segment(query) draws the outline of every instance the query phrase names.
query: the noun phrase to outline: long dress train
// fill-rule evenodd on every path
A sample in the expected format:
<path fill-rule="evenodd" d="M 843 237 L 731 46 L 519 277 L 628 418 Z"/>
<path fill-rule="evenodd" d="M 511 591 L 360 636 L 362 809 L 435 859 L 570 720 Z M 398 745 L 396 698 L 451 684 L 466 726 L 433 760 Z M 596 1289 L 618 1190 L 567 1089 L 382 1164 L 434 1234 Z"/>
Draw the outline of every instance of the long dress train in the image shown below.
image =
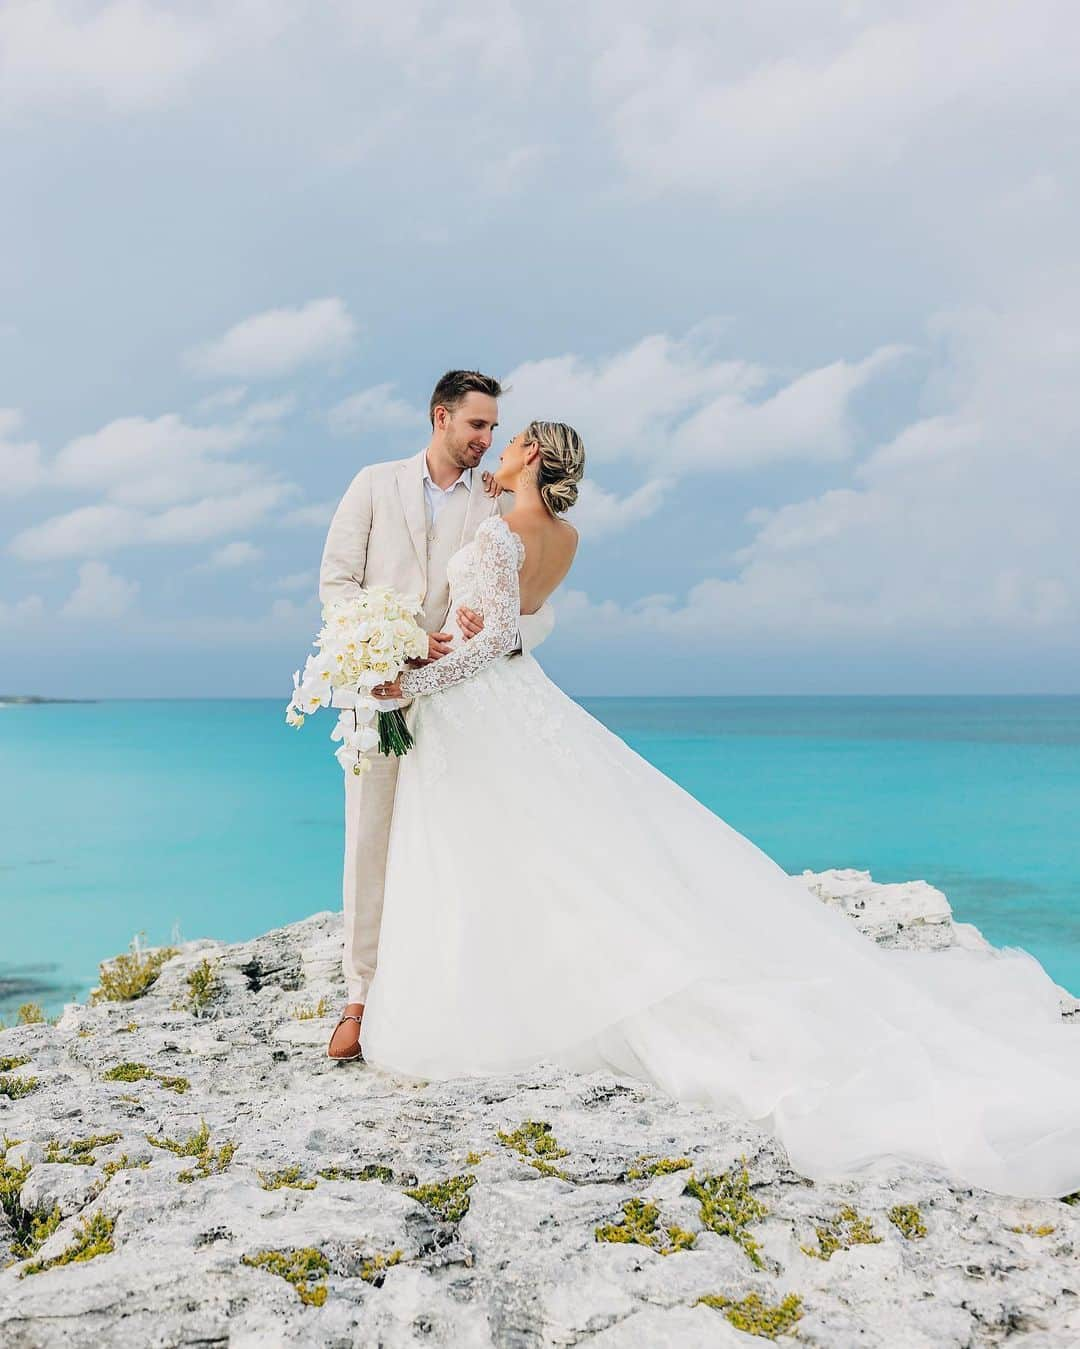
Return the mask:
<path fill-rule="evenodd" d="M 795 1168 L 814 1179 L 853 1177 L 904 1160 L 934 1164 L 960 1182 L 1018 1196 L 1059 1196 L 1080 1188 L 1080 1030 L 1060 1019 L 1059 990 L 1036 959 L 1022 949 L 918 951 L 879 948 L 745 838 L 627 746 L 558 688 L 530 655 L 513 655 L 524 545 L 500 517 L 492 517 L 450 562 L 452 601 L 484 611 L 485 630 L 439 661 L 404 676 L 417 744 L 402 761 L 391 833 L 377 968 L 364 1015 L 364 1057 L 378 1067 L 426 1078 L 501 1073 L 546 1060 L 586 1071 L 604 1068 L 650 1081 L 674 1097 L 708 1101 L 773 1130 Z"/>

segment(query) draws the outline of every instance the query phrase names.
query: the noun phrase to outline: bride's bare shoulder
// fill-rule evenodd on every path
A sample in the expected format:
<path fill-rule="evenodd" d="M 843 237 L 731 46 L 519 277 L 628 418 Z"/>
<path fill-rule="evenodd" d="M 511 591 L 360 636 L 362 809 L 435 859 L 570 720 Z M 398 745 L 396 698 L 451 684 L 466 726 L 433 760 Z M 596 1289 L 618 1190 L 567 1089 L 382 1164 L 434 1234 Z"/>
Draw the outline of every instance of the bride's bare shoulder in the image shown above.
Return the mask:
<path fill-rule="evenodd" d="M 572 554 L 576 548 L 578 540 L 578 531 L 567 522 L 548 517 L 521 514 L 521 518 L 504 517 L 504 523 L 520 536 L 525 544 L 541 545 L 547 550 L 554 547 L 560 551 L 568 551 Z"/>
<path fill-rule="evenodd" d="M 578 530 L 566 520 L 552 519 L 546 527 L 549 540 L 556 545 L 559 552 L 569 560 L 572 560 L 576 552 L 579 540 Z"/>

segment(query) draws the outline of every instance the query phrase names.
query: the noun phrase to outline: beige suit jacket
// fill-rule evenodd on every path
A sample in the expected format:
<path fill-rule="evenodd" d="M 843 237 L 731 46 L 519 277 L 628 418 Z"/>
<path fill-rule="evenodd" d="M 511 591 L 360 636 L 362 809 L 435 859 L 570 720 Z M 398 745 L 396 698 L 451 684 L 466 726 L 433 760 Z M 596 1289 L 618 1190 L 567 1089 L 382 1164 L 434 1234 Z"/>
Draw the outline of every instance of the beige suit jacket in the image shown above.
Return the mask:
<path fill-rule="evenodd" d="M 355 595 L 358 589 L 371 586 L 384 586 L 425 597 L 430 584 L 446 586 L 446 577 L 429 578 L 423 472 L 426 450 L 406 459 L 373 464 L 360 469 L 348 487 L 330 523 L 321 561 L 319 595 L 323 604 Z M 514 503 L 511 493 L 490 499 L 478 481 L 470 491 L 463 540 L 470 541 L 480 523 L 497 512 L 506 514 Z M 519 627 L 523 651 L 530 651 L 549 635 L 555 622 L 552 607 L 547 601 L 534 615 L 521 615 Z M 347 705 L 335 693 L 334 706 Z"/>

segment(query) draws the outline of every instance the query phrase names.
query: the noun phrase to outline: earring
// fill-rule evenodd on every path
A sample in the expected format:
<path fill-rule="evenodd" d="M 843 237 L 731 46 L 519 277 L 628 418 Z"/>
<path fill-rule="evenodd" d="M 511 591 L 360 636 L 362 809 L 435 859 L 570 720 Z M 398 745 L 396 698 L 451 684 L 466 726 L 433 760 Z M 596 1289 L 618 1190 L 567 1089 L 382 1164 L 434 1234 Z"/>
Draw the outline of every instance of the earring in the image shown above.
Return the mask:
<path fill-rule="evenodd" d="M 523 468 L 519 476 L 519 480 L 523 485 L 531 488 L 537 485 L 538 478 L 538 474 L 535 469 Z"/>

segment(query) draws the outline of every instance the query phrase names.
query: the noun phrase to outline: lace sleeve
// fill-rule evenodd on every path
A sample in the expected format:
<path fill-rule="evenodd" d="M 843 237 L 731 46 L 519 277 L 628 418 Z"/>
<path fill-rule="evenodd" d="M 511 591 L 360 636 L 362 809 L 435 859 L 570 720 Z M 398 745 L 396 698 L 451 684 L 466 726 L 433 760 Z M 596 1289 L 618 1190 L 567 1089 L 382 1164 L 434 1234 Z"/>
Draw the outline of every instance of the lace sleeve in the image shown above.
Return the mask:
<path fill-rule="evenodd" d="M 500 516 L 493 516 L 479 527 L 476 532 L 477 552 L 476 568 L 478 597 L 484 618 L 484 627 L 480 633 L 443 657 L 419 669 L 405 671 L 400 678 L 400 686 L 405 697 L 432 693 L 476 674 L 481 668 L 500 656 L 507 654 L 517 646 L 520 608 L 518 539 Z"/>

